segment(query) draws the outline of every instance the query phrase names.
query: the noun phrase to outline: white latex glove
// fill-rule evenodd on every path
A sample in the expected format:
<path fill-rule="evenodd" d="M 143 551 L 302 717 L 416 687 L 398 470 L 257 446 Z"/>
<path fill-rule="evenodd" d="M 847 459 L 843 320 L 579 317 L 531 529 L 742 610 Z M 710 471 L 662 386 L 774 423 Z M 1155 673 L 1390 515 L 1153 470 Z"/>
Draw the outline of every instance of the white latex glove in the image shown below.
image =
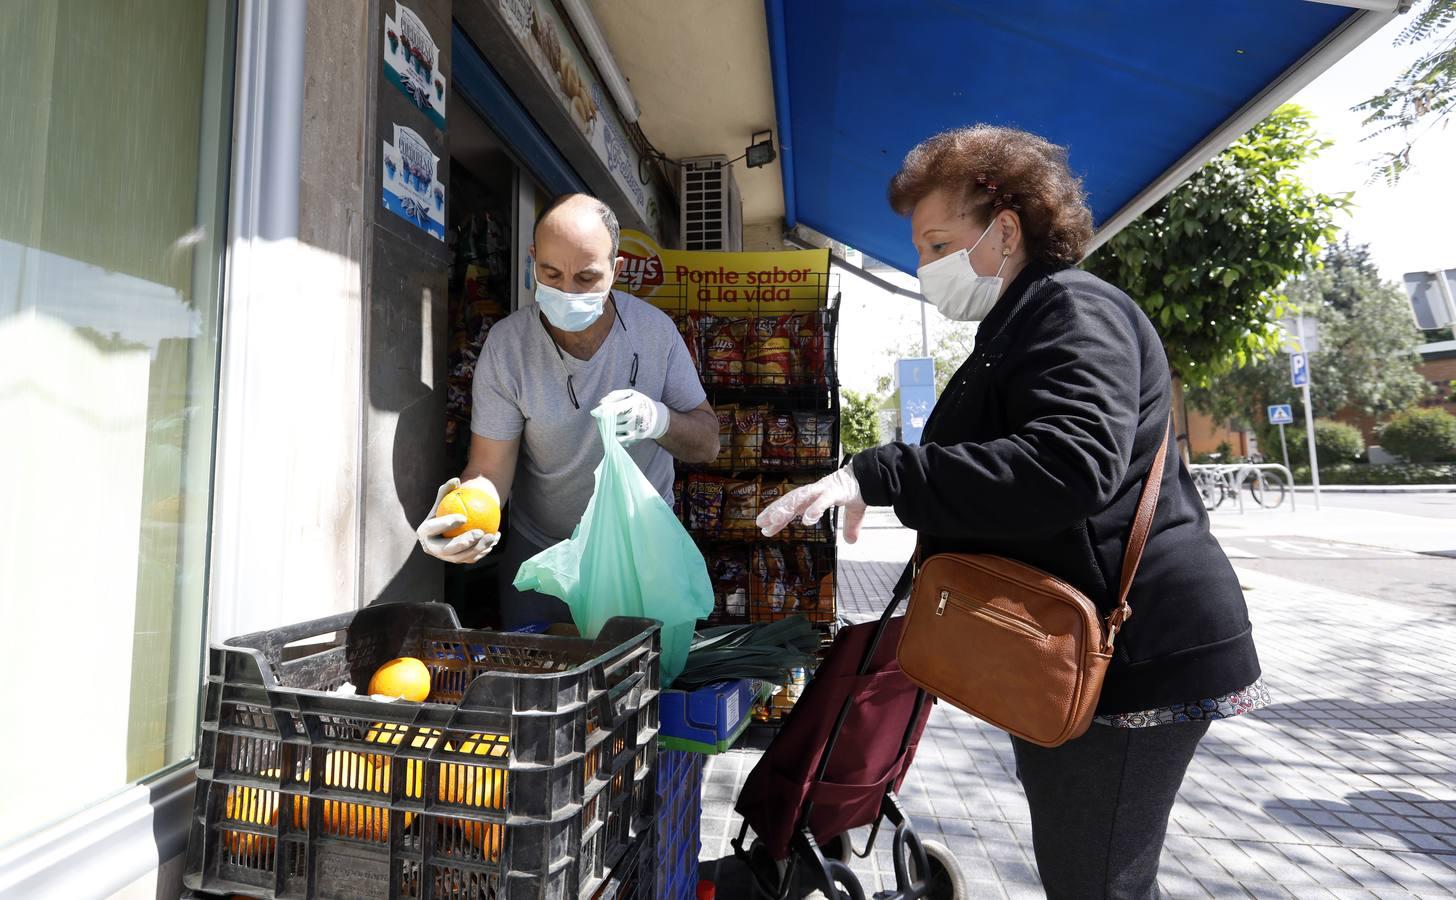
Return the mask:
<path fill-rule="evenodd" d="M 453 538 L 443 537 L 444 532 L 464 524 L 467 520 L 464 515 L 433 516 L 444 496 L 462 484 L 458 478 L 451 478 L 439 487 L 435 501 L 431 508 L 430 515 L 417 529 L 417 536 L 422 549 L 429 555 L 446 562 L 464 564 L 477 562 L 490 552 L 500 538 L 499 533 L 488 534 L 480 530 L 472 530 Z M 485 490 L 499 500 L 499 495 L 493 484 L 485 477 L 478 477 L 467 482 L 468 486 Z"/>
<path fill-rule="evenodd" d="M 632 389 L 624 389 L 611 392 L 603 397 L 594 414 L 611 418 L 614 422 L 614 433 L 620 444 L 629 445 L 642 440 L 655 440 L 665 434 L 670 422 L 670 412 L 666 405 Z"/>
<path fill-rule="evenodd" d="M 850 467 L 846 466 L 816 482 L 794 489 L 762 511 L 755 521 L 765 536 L 772 536 L 783 530 L 799 515 L 805 525 L 815 525 L 828 508 L 838 506 L 845 507 L 844 530 L 846 542 L 853 543 L 857 540 L 866 509 L 858 482 Z"/>

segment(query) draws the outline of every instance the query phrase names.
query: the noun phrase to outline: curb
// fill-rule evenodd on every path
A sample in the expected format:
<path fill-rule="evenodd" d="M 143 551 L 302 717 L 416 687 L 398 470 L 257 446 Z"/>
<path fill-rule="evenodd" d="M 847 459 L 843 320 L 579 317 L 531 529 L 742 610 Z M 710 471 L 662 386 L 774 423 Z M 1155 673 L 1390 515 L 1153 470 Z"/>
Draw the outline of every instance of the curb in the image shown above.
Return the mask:
<path fill-rule="evenodd" d="M 1440 493 L 1456 493 L 1456 484 L 1431 484 L 1429 485 L 1320 485 L 1321 493 L 1386 494 Z M 1292 489 L 1302 494 L 1313 494 L 1313 487 L 1306 485 L 1298 485 Z"/>

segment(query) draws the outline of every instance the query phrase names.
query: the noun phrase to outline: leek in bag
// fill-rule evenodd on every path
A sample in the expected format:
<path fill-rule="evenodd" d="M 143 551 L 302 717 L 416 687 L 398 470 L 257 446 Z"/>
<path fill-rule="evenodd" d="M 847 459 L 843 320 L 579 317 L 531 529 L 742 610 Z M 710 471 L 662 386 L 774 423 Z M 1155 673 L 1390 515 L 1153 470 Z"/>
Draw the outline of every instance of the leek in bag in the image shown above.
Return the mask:
<path fill-rule="evenodd" d="M 582 636 L 595 638 L 606 620 L 614 616 L 645 617 L 661 621 L 661 670 L 664 687 L 683 670 L 697 621 L 710 615 L 713 605 L 712 587 L 705 561 L 679 520 L 613 435 L 611 422 L 594 411 L 605 454 L 595 473 L 595 490 L 572 537 L 523 562 L 513 582 L 518 590 L 535 590 L 565 601 Z"/>

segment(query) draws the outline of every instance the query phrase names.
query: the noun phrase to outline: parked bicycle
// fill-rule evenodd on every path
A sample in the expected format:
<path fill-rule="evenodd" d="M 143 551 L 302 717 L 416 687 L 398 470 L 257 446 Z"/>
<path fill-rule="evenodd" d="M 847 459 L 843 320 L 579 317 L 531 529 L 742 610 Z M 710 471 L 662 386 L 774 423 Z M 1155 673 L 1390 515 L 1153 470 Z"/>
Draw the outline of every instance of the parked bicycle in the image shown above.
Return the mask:
<path fill-rule="evenodd" d="M 1265 508 L 1276 508 L 1283 503 L 1288 488 L 1282 476 L 1276 472 L 1262 467 L 1263 457 L 1256 454 L 1245 458 L 1242 465 L 1228 476 L 1231 492 L 1236 494 L 1240 487 L 1246 484 L 1251 495 L 1257 504 Z"/>
<path fill-rule="evenodd" d="M 1219 474 L 1217 465 L 1203 464 L 1195 464 L 1188 467 L 1206 510 L 1211 512 L 1221 505 L 1227 492 L 1227 485 Z"/>
<path fill-rule="evenodd" d="M 1265 467 L 1261 456 L 1255 454 L 1230 464 L 1219 463 L 1220 454 L 1210 454 L 1211 463 L 1190 465 L 1190 473 L 1208 511 L 1217 510 L 1225 500 L 1236 496 L 1245 486 L 1255 503 L 1264 508 L 1272 509 L 1282 505 L 1289 487 L 1284 477 L 1272 468 Z"/>

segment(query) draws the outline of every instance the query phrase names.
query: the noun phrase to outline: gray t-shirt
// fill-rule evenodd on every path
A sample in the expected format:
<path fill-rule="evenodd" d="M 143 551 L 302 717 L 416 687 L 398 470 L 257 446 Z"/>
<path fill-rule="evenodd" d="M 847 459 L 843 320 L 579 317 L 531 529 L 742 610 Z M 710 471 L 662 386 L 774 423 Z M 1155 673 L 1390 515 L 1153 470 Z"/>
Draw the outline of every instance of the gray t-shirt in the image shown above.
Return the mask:
<path fill-rule="evenodd" d="M 486 438 L 500 440 L 521 439 L 521 449 L 510 497 L 511 528 L 543 548 L 568 538 L 583 514 L 594 489 L 594 473 L 604 454 L 592 411 L 609 392 L 630 387 L 634 353 L 638 355 L 635 389 L 675 411 L 686 412 L 698 407 L 707 397 L 686 346 L 670 317 L 646 302 L 614 290 L 613 298 L 621 317 L 590 361 L 580 361 L 563 350 L 561 358 L 542 322 L 536 302 L 523 307 L 492 327 L 474 373 L 472 431 Z M 654 441 L 642 441 L 626 449 L 664 499 L 672 503 L 673 465 L 670 454 Z M 568 370 L 580 408 L 573 408 L 567 389 Z"/>

